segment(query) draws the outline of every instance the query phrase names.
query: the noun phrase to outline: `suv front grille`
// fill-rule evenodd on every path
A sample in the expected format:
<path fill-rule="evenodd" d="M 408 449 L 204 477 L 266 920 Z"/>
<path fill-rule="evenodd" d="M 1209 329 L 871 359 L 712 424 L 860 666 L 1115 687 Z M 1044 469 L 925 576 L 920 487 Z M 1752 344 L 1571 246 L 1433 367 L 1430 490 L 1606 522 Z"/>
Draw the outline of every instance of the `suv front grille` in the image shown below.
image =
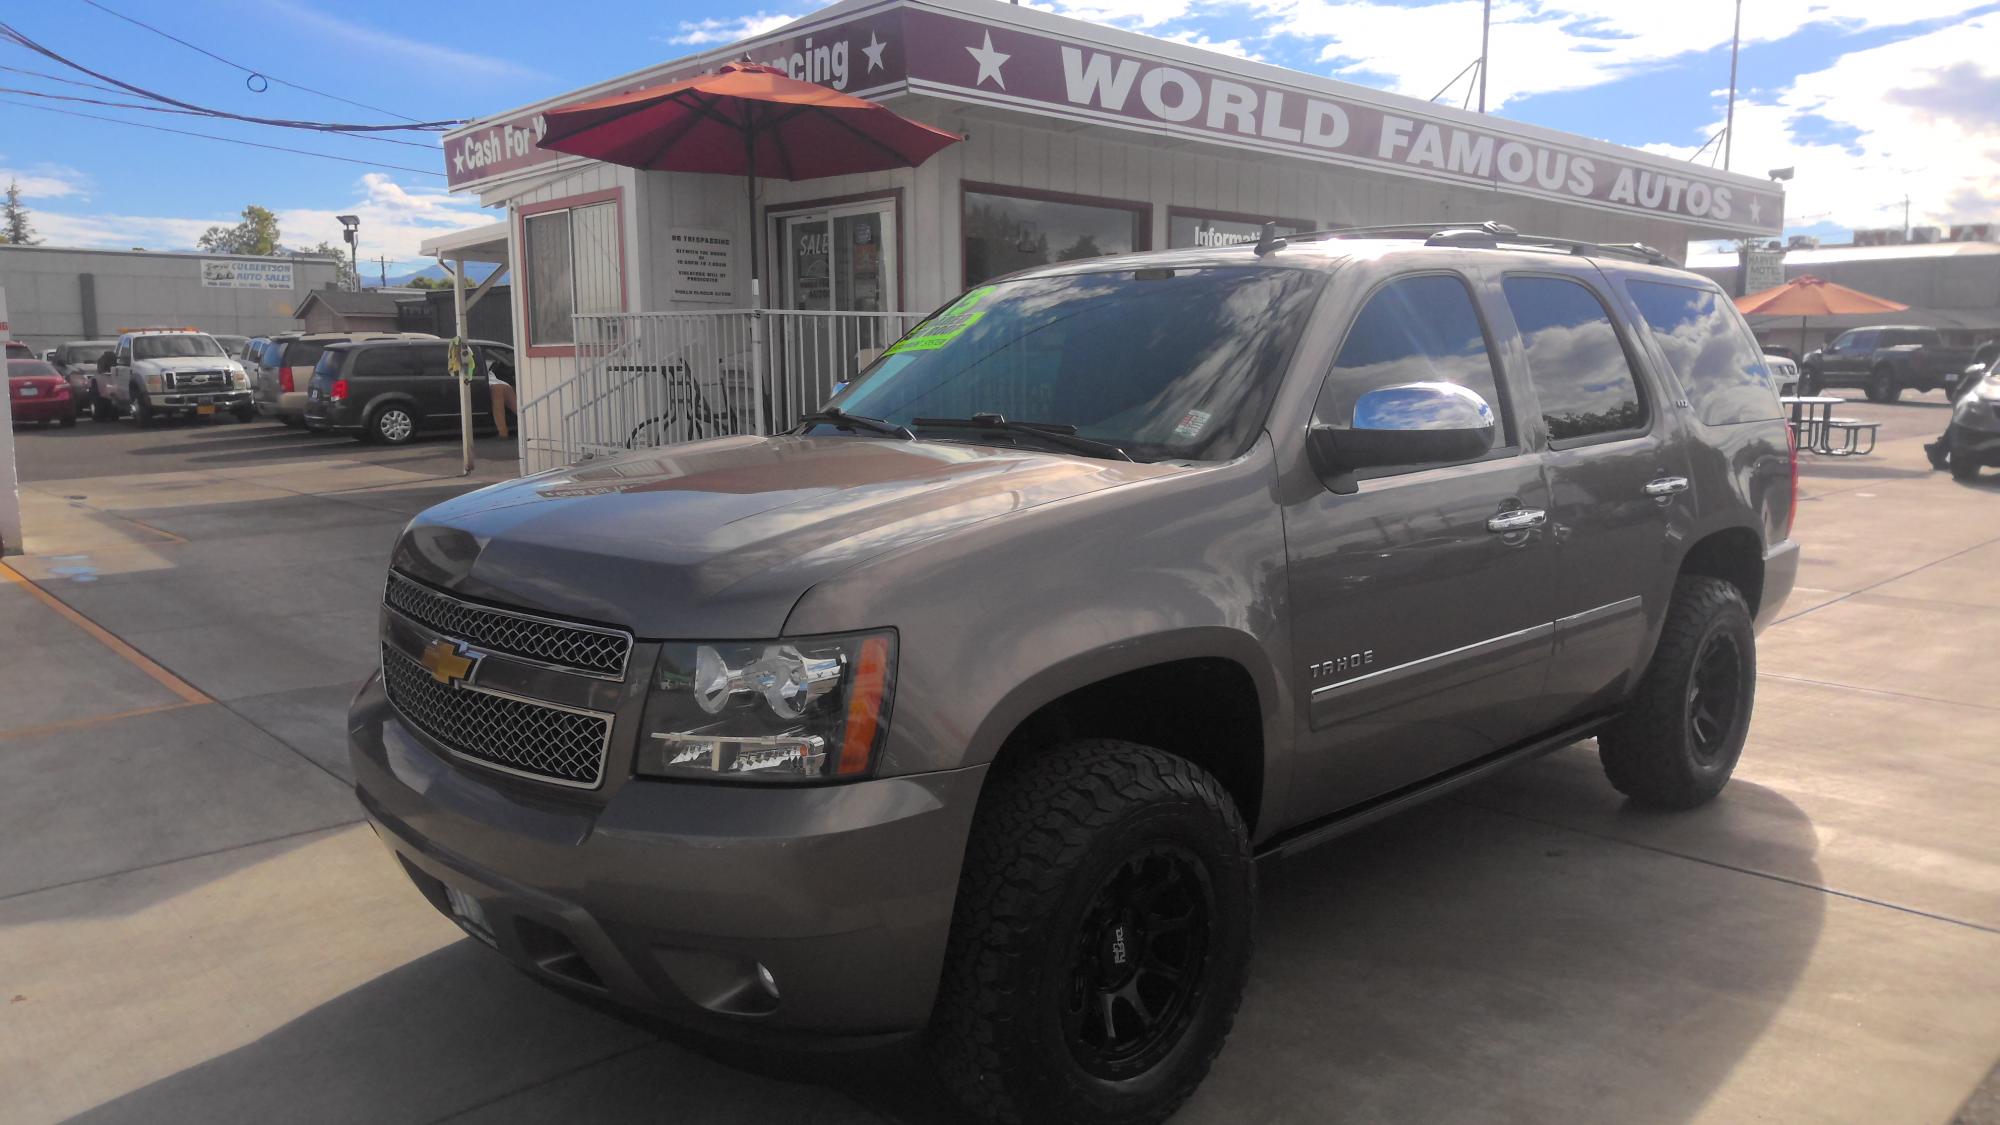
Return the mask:
<path fill-rule="evenodd" d="M 631 635 L 620 631 L 553 621 L 523 614 L 476 605 L 434 591 L 391 572 L 384 597 L 390 607 L 432 629 L 481 648 L 596 677 L 623 680 L 632 644 Z"/>
<path fill-rule="evenodd" d="M 600 784 L 611 724 L 609 717 L 541 704 L 472 687 L 440 685 L 419 663 L 393 648 L 383 648 L 383 678 L 388 697 L 407 722 L 456 753 L 505 770 L 575 787 L 593 788 Z"/>

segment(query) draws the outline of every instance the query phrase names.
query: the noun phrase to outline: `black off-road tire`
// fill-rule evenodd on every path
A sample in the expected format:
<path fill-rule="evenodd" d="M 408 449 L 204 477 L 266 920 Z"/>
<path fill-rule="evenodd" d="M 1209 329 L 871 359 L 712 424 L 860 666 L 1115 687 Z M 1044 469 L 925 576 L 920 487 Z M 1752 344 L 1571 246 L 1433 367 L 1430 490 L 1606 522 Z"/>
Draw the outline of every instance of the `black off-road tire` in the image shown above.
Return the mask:
<path fill-rule="evenodd" d="M 106 398 L 101 396 L 93 396 L 90 402 L 90 409 L 94 421 L 105 422 L 117 420 L 120 413 L 116 405 Z"/>
<path fill-rule="evenodd" d="M 131 394 L 131 416 L 136 424 L 141 427 L 147 427 L 152 425 L 157 418 L 149 400 L 143 392 L 135 389 Z"/>
<path fill-rule="evenodd" d="M 1952 455 L 1949 461 L 1949 469 L 1954 479 L 1958 481 L 1972 481 L 1978 478 L 1981 466 L 1980 462 L 1961 455 Z"/>
<path fill-rule="evenodd" d="M 1256 885 L 1247 831 L 1231 797 L 1214 777 L 1183 758 L 1115 739 L 1065 744 L 1014 766 L 985 785 L 965 860 L 938 999 L 926 1046 L 944 1085 L 978 1118 L 1001 1123 L 1137 1125 L 1162 1121 L 1192 1095 L 1228 1036 L 1242 993 L 1251 951 Z M 1183 991 L 1179 977 L 1150 976 L 1160 1014 L 1157 1032 L 1139 1021 L 1141 1049 L 1122 1061 L 1088 1043 L 1093 1026 L 1114 1041 L 1119 1037 L 1097 1017 L 1113 973 L 1141 974 L 1177 956 L 1193 982 Z M 1138 911 L 1111 905 L 1147 871 L 1178 873 Z M 1178 910 L 1178 902 L 1193 902 L 1180 929 L 1154 914 Z M 1137 1009 L 1113 1001 L 1119 1019 L 1136 1019 Z M 1065 1011 L 1084 1013 L 1074 1028 L 1065 1025 Z"/>
<path fill-rule="evenodd" d="M 1725 786 L 1739 758 L 1753 711 L 1756 670 L 1754 625 L 1745 598 L 1733 584 L 1713 577 L 1683 576 L 1677 582 L 1655 654 L 1625 714 L 1599 736 L 1600 761 L 1610 784 L 1637 803 L 1672 809 L 1691 809 L 1713 799 Z M 1715 737 L 1703 738 L 1697 718 L 1700 676 L 1713 677 L 1701 683 L 1728 681 L 1736 694 L 1726 719 L 1704 725 Z M 1724 646 L 1735 651 L 1735 667 L 1725 677 L 1713 663 Z"/>
<path fill-rule="evenodd" d="M 1901 396 L 1902 388 L 1897 384 L 1891 371 L 1885 368 L 1875 370 L 1865 387 L 1865 395 L 1869 401 L 1885 404 L 1896 403 Z"/>

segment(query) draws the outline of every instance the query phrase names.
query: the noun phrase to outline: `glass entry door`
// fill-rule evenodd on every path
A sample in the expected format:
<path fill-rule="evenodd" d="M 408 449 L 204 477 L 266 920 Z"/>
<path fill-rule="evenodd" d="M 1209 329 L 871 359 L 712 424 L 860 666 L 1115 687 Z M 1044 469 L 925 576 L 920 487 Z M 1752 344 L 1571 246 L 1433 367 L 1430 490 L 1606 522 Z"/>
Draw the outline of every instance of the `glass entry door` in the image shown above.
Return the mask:
<path fill-rule="evenodd" d="M 780 217 L 784 307 L 797 310 L 854 312 L 894 312 L 896 288 L 895 212 L 891 202 L 879 201 Z"/>
<path fill-rule="evenodd" d="M 897 312 L 895 207 L 891 200 L 875 200 L 780 216 L 775 244 L 781 279 L 778 306 L 802 315 L 772 317 L 769 328 L 771 388 L 770 416 L 780 428 L 819 406 L 903 333 L 901 318 L 875 314 Z"/>

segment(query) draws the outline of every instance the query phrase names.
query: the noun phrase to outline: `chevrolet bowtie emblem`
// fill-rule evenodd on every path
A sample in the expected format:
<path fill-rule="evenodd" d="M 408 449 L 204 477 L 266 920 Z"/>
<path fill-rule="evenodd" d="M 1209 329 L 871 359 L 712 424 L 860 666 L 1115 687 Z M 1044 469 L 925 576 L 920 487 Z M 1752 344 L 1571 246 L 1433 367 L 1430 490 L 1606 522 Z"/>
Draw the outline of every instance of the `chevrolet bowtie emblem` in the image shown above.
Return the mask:
<path fill-rule="evenodd" d="M 470 681 L 484 654 L 466 648 L 460 643 L 438 638 L 426 645 L 418 661 L 438 683 L 450 686 Z"/>

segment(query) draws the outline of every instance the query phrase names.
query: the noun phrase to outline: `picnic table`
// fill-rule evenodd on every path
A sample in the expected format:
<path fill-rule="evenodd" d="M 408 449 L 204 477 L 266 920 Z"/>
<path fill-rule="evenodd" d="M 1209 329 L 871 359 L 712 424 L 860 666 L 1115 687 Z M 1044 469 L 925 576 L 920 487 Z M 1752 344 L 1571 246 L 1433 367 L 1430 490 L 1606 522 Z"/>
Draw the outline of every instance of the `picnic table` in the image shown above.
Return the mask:
<path fill-rule="evenodd" d="M 1817 455 L 1834 456 L 1864 455 L 1872 452 L 1879 423 L 1865 422 L 1855 419 L 1834 417 L 1833 409 L 1850 401 L 1839 397 L 1819 395 L 1803 396 L 1780 396 L 1779 401 L 1789 409 L 1791 426 L 1797 448 Z M 1865 448 L 1861 443 L 1865 436 Z"/>

